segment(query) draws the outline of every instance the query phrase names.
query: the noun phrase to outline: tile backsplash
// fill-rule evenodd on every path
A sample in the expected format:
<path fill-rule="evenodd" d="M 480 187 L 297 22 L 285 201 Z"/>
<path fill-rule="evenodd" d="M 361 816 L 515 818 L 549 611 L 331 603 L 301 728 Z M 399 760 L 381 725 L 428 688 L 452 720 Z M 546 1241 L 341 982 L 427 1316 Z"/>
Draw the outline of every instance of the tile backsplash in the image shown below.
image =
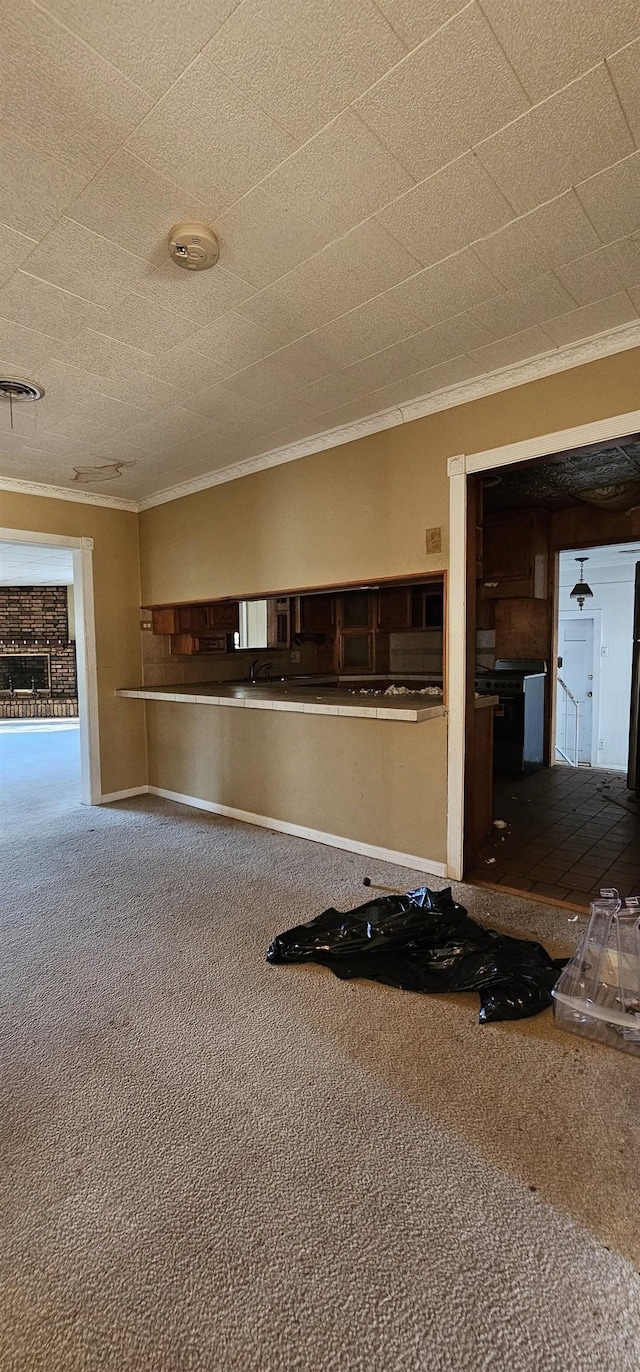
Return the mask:
<path fill-rule="evenodd" d="M 389 668 L 391 673 L 443 673 L 443 631 L 438 629 L 431 630 L 390 633 L 390 643 Z"/>
<path fill-rule="evenodd" d="M 316 645 L 310 642 L 294 650 L 258 649 L 239 650 L 228 654 L 199 654 L 195 656 L 171 656 L 171 641 L 169 635 L 156 635 L 144 628 L 141 632 L 142 682 L 144 686 L 170 685 L 203 681 L 224 681 L 248 678 L 251 664 L 257 658 L 264 662 L 272 661 L 271 677 L 276 677 L 313 673 L 316 669 Z M 292 662 L 294 652 L 300 660 Z"/>
<path fill-rule="evenodd" d="M 495 663 L 495 629 L 481 629 L 476 632 L 476 666 L 490 670 L 494 669 Z"/>

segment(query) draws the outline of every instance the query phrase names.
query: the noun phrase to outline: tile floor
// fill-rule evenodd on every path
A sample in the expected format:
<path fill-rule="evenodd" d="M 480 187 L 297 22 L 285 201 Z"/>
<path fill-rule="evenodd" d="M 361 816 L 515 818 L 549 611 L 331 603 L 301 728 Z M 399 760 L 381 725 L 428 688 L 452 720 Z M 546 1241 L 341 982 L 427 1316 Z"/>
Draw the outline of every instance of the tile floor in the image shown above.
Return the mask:
<path fill-rule="evenodd" d="M 602 886 L 616 886 L 624 896 L 640 893 L 640 803 L 626 787 L 624 773 L 599 769 L 579 769 L 558 765 L 522 778 L 496 777 L 494 785 L 494 818 L 508 821 L 508 830 L 493 830 L 478 854 L 466 879 L 477 880 L 588 908 L 589 902 Z"/>

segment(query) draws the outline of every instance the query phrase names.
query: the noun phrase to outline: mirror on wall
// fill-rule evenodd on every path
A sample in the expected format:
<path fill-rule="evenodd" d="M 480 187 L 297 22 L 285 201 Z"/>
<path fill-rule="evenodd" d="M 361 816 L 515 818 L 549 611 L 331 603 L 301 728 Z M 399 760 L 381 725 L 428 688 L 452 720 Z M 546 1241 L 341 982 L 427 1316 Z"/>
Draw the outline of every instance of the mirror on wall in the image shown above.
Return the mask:
<path fill-rule="evenodd" d="M 241 601 L 239 607 L 239 632 L 234 636 L 237 640 L 235 646 L 240 649 L 262 649 L 268 647 L 267 634 L 267 599 L 251 601 Z"/>

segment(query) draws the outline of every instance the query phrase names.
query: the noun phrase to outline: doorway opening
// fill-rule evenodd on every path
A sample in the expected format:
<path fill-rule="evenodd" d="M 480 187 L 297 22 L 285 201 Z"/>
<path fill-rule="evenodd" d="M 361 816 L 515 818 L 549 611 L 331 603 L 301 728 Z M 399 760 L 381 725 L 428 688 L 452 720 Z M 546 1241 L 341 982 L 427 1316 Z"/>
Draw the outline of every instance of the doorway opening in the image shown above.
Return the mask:
<path fill-rule="evenodd" d="M 36 807 L 54 791 L 61 805 L 101 802 L 91 540 L 0 529 L 0 789 L 5 805 Z"/>
<path fill-rule="evenodd" d="M 623 895 L 640 894 L 640 804 L 637 775 L 638 643 L 634 646 L 634 604 L 638 634 L 640 563 L 640 435 L 633 435 L 482 471 L 467 478 L 469 562 L 467 568 L 467 747 L 465 801 L 465 873 L 471 880 L 584 909 L 602 886 L 617 886 Z M 477 777 L 488 748 L 475 746 L 471 716 L 492 722 L 490 776 Z M 470 799 L 485 795 L 484 826 L 474 825 Z"/>
<path fill-rule="evenodd" d="M 554 761 L 576 767 L 604 768 L 627 773 L 629 756 L 635 586 L 640 554 L 640 541 L 559 552 L 557 610 L 557 666 L 554 731 L 555 735 Z M 583 597 L 575 594 L 579 585 L 591 593 Z M 584 582 L 580 581 L 579 567 L 584 567 Z"/>

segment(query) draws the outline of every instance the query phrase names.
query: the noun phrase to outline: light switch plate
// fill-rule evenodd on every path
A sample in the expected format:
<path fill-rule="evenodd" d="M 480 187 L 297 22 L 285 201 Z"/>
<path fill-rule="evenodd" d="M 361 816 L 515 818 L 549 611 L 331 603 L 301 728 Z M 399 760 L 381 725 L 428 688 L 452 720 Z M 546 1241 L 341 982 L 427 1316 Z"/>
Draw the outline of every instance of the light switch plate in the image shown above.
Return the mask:
<path fill-rule="evenodd" d="M 442 534 L 441 527 L 426 529 L 426 554 L 433 554 L 440 553 L 442 549 Z"/>

